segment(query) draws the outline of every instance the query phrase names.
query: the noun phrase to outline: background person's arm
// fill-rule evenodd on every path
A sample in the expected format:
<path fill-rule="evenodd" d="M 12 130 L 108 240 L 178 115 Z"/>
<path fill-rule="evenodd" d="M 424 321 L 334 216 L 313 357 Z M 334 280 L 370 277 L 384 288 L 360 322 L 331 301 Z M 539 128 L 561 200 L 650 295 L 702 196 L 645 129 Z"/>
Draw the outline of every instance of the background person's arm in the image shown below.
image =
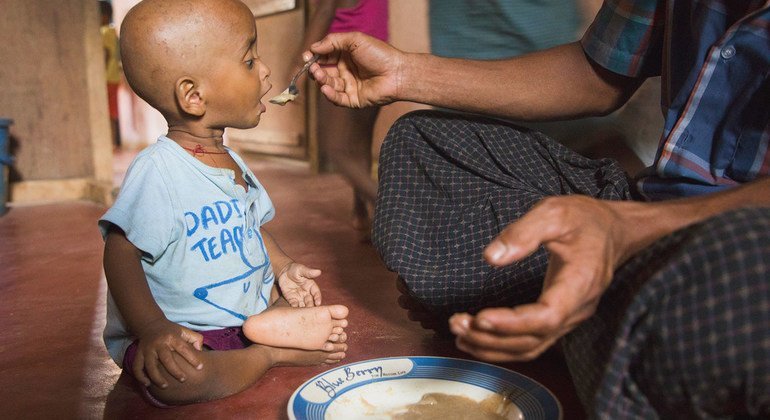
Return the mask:
<path fill-rule="evenodd" d="M 311 44 L 320 40 L 326 35 L 334 19 L 335 13 L 338 6 L 339 0 L 323 0 L 315 2 L 313 14 L 308 21 L 305 28 L 303 40 L 298 54 L 292 60 L 287 75 L 292 78 L 296 73 L 304 64 L 301 53 L 309 49 Z"/>

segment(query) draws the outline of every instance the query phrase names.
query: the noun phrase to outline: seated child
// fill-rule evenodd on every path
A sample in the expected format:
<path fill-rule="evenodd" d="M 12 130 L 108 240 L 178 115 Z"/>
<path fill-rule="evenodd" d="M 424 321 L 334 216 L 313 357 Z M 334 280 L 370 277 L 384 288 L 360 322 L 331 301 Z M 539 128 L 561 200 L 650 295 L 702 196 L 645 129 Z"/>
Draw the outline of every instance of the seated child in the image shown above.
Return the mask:
<path fill-rule="evenodd" d="M 237 0 L 143 0 L 130 11 L 122 24 L 121 47 L 126 78 L 136 93 L 163 114 L 168 124 L 168 133 L 138 155 L 128 171 L 116 203 L 98 222 L 105 239 L 104 264 L 109 290 L 105 343 L 112 358 L 140 383 L 145 398 L 159 406 L 205 401 L 234 394 L 252 385 L 272 366 L 336 363 L 345 357 L 348 307 L 340 305 L 321 306 L 321 294 L 315 280 L 322 272 L 292 261 L 262 226 L 272 218 L 275 211 L 265 190 L 238 155 L 222 144 L 225 127 L 249 128 L 257 125 L 265 108 L 261 100 L 270 89 L 269 68 L 258 58 L 256 25 L 249 8 Z"/>

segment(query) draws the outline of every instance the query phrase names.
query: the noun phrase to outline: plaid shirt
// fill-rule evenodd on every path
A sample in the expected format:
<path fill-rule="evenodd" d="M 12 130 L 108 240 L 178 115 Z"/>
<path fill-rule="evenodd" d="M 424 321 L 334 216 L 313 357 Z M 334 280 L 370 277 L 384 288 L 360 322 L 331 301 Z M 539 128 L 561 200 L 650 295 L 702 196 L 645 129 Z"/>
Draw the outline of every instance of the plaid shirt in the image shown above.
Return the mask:
<path fill-rule="evenodd" d="M 770 155 L 768 145 L 770 134 L 770 1 L 744 0 L 606 0 L 596 19 L 582 39 L 583 48 L 589 57 L 610 71 L 633 77 L 662 76 L 661 106 L 666 120 L 653 166 L 644 171 L 639 178 L 639 188 L 649 199 L 665 199 L 713 192 L 770 174 Z"/>

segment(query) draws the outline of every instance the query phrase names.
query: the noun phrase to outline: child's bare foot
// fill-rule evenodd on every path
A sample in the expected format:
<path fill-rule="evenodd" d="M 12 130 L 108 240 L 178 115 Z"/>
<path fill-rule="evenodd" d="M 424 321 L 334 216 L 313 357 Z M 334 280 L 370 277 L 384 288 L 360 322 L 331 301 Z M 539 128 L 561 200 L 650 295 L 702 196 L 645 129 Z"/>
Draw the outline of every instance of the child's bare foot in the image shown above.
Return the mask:
<path fill-rule="evenodd" d="M 289 348 L 271 348 L 276 365 L 281 366 L 307 366 L 325 364 L 332 364 L 337 363 L 346 358 L 347 344 L 341 343 L 328 343 L 331 344 L 329 351 L 319 350 L 304 350 Z"/>
<path fill-rule="evenodd" d="M 337 343 L 345 336 L 344 329 L 347 325 L 348 308 L 342 305 L 329 305 L 314 307 L 302 307 L 298 308 L 283 306 L 275 306 L 259 314 L 250 317 L 243 323 L 243 332 L 252 342 L 269 346 L 310 350 L 325 350 L 330 347 L 326 343 Z"/>

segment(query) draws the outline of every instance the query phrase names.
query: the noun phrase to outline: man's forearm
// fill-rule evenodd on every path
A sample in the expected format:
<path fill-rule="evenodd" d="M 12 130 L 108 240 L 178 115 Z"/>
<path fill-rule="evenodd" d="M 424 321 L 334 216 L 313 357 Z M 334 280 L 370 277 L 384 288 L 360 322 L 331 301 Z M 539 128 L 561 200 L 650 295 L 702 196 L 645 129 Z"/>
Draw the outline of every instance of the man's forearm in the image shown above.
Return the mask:
<path fill-rule="evenodd" d="M 613 74 L 594 65 L 585 55 L 578 42 L 506 60 L 481 61 L 441 58 L 426 54 L 407 54 L 401 72 L 398 93 L 399 99 L 473 112 L 483 113 L 520 121 L 534 121 L 557 120 L 607 114 L 621 106 L 639 86 L 639 81 Z"/>
<path fill-rule="evenodd" d="M 765 177 L 732 189 L 713 194 L 695 197 L 652 203 L 619 202 L 614 205 L 615 209 L 625 222 L 626 226 L 625 251 L 620 261 L 624 261 L 637 252 L 651 244 L 656 240 L 666 235 L 689 225 L 695 224 L 727 211 L 741 208 L 756 207 L 770 207 L 770 177 Z M 629 228 L 634 225 L 638 228 Z"/>

